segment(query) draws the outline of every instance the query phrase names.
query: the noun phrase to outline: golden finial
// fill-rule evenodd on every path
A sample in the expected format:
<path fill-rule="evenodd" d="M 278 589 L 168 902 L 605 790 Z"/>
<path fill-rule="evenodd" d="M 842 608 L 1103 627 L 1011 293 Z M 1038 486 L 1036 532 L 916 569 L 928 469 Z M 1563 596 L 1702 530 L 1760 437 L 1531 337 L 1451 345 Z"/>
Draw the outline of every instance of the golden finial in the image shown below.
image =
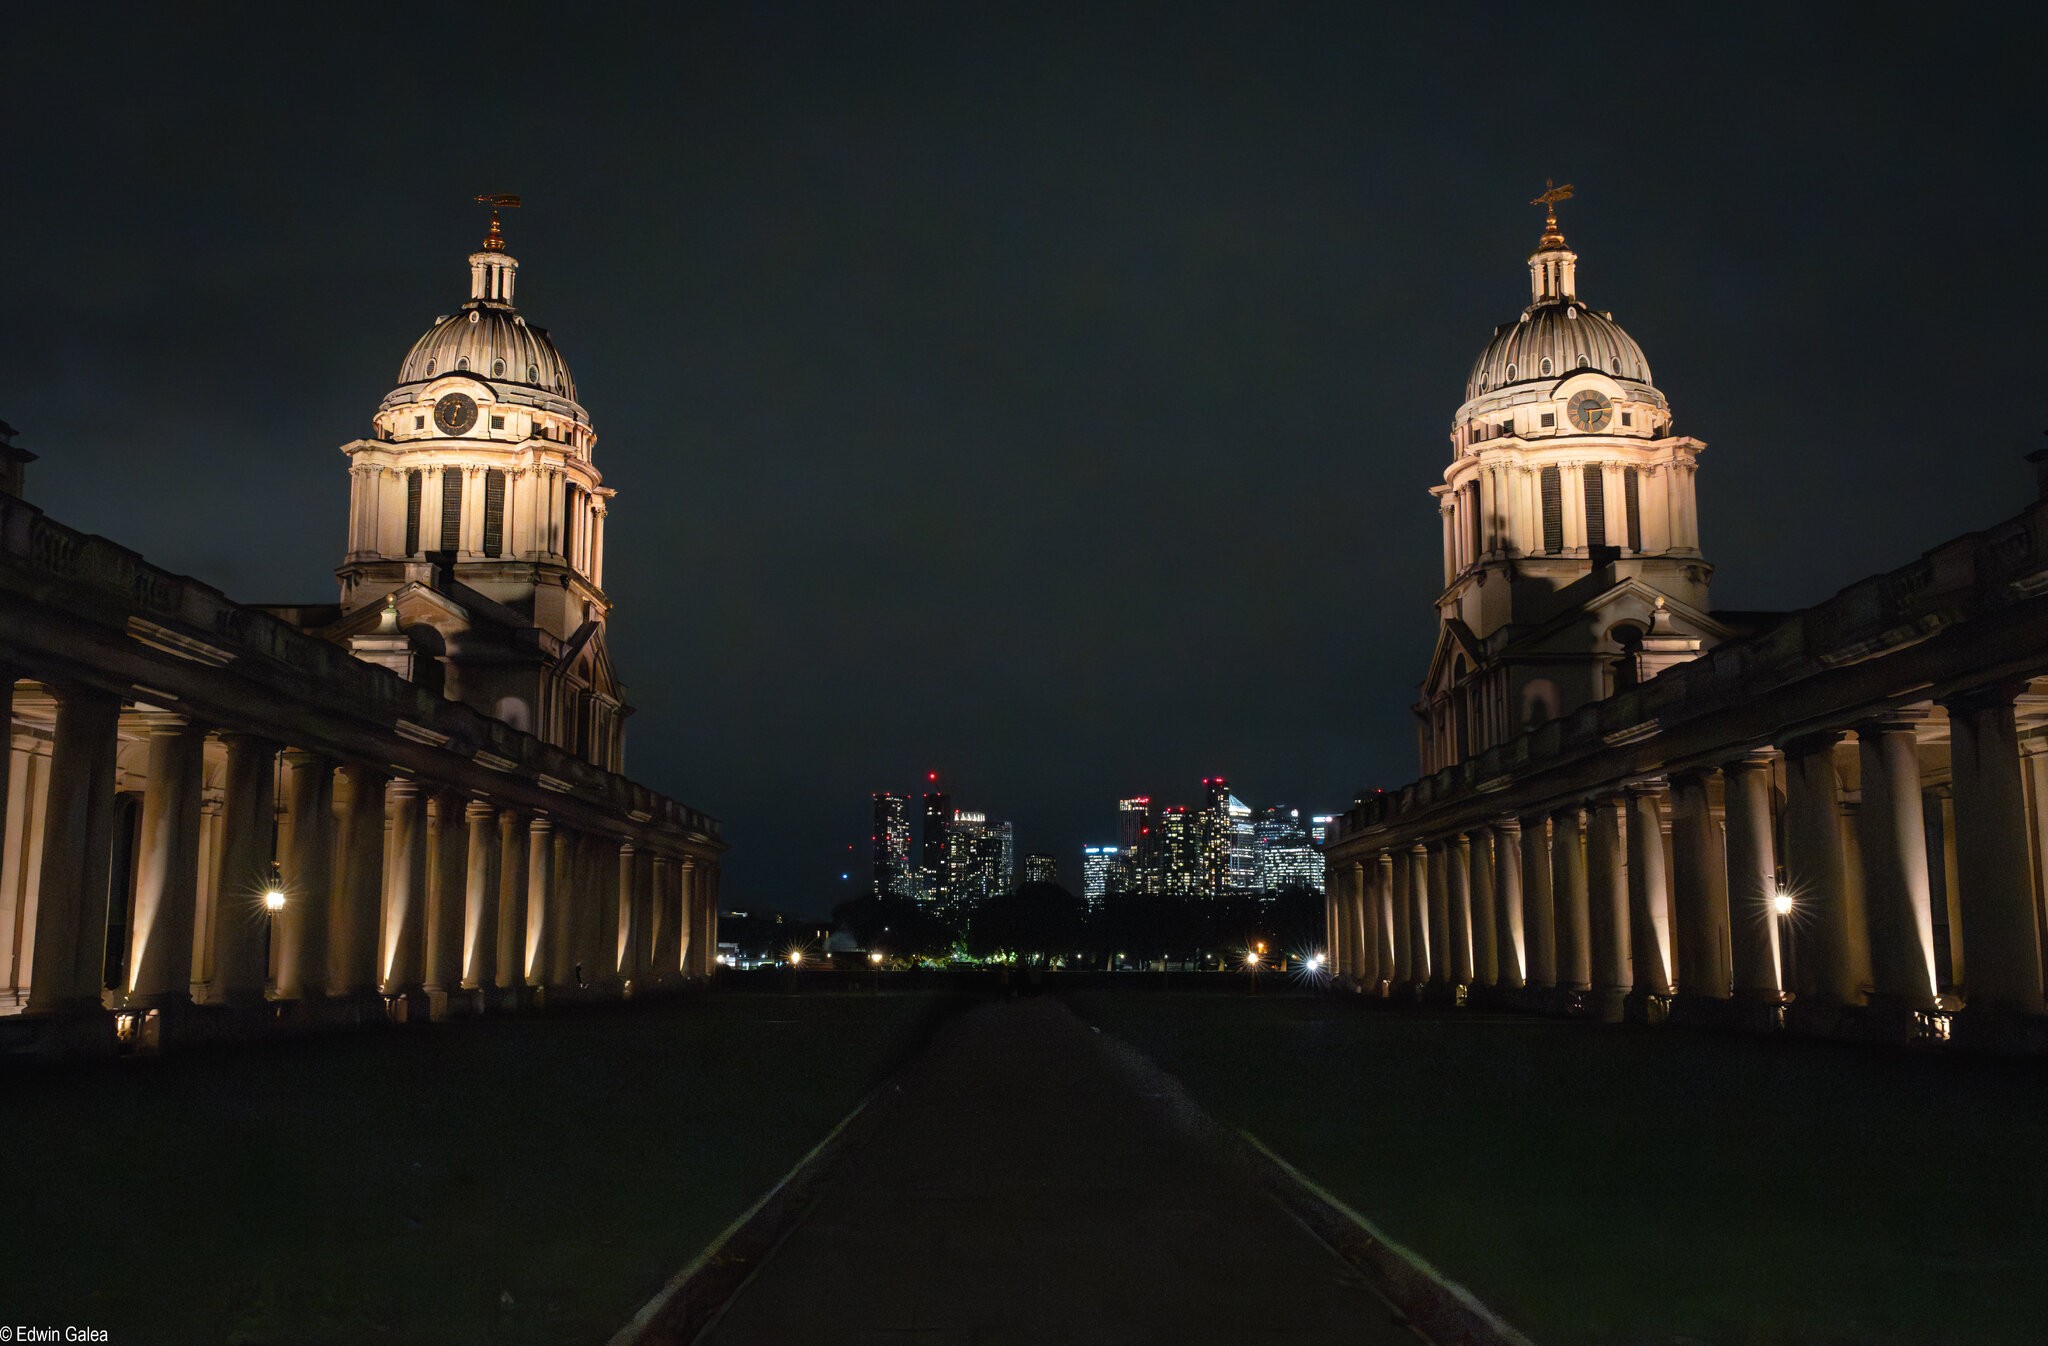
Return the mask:
<path fill-rule="evenodd" d="M 1545 230 L 1539 242 L 1539 250 L 1562 249 L 1566 247 L 1565 241 L 1557 226 L 1555 206 L 1558 202 L 1572 198 L 1574 191 L 1573 185 L 1568 183 L 1560 187 L 1555 185 L 1552 179 L 1546 178 L 1546 191 L 1531 201 L 1530 205 L 1541 205 L 1546 209 Z"/>
<path fill-rule="evenodd" d="M 520 196 L 513 194 L 480 194 L 474 197 L 475 203 L 491 206 L 492 212 L 488 233 L 482 248 L 491 251 L 503 251 L 505 247 L 500 225 L 499 210 L 507 208 L 518 208 L 522 205 Z"/>

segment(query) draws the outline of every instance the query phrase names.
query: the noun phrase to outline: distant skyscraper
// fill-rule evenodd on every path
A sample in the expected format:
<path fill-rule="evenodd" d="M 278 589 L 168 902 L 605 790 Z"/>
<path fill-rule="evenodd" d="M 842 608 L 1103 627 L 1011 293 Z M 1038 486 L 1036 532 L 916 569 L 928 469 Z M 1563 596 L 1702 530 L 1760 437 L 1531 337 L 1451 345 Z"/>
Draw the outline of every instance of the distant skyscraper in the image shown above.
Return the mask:
<path fill-rule="evenodd" d="M 1112 891 L 1155 892 L 1160 891 L 1155 881 L 1154 849 L 1152 845 L 1153 803 L 1148 795 L 1119 799 L 1117 818 L 1118 830 L 1117 865 L 1111 880 Z"/>
<path fill-rule="evenodd" d="M 1014 842 L 1013 824 L 1005 821 L 990 828 L 996 834 L 999 841 L 996 880 L 991 894 L 1010 891 L 1016 885 L 1016 856 Z"/>
<path fill-rule="evenodd" d="M 1257 864 L 1258 860 L 1252 809 L 1232 794 L 1227 800 L 1228 822 L 1228 872 L 1226 886 L 1229 891 L 1248 892 L 1258 889 Z"/>
<path fill-rule="evenodd" d="M 1283 804 L 1259 810 L 1254 827 L 1257 849 L 1257 888 L 1269 892 L 1293 888 L 1306 888 L 1322 892 L 1324 868 L 1321 856 L 1313 847 L 1298 810 Z"/>
<path fill-rule="evenodd" d="M 1146 891 L 1176 896 L 1191 896 L 1203 891 L 1204 858 L 1198 820 L 1185 805 L 1158 807 L 1152 830 L 1146 839 L 1150 844 L 1145 876 Z"/>
<path fill-rule="evenodd" d="M 922 897 L 928 901 L 944 901 L 948 894 L 949 866 L 948 829 L 951 817 L 950 796 L 937 788 L 935 772 L 928 776 L 929 790 L 923 795 L 919 854 Z"/>
<path fill-rule="evenodd" d="M 1059 884 L 1058 864 L 1054 856 L 1034 853 L 1025 855 L 1023 866 L 1023 882 L 1027 884 Z"/>
<path fill-rule="evenodd" d="M 1112 846 L 1089 846 L 1083 848 L 1083 877 L 1084 899 L 1090 910 L 1099 909 L 1110 891 L 1114 891 L 1112 875 L 1119 870 L 1120 848 Z"/>
<path fill-rule="evenodd" d="M 1216 777 L 1203 779 L 1203 805 L 1195 820 L 1196 843 L 1199 851 L 1197 889 L 1203 896 L 1218 896 L 1232 890 L 1246 890 L 1253 886 L 1255 863 L 1250 809 L 1232 794 L 1227 778 Z"/>
<path fill-rule="evenodd" d="M 873 795 L 872 864 L 872 891 L 878 896 L 910 897 L 917 887 L 910 865 L 911 834 L 908 798 L 888 792 L 878 792 Z"/>

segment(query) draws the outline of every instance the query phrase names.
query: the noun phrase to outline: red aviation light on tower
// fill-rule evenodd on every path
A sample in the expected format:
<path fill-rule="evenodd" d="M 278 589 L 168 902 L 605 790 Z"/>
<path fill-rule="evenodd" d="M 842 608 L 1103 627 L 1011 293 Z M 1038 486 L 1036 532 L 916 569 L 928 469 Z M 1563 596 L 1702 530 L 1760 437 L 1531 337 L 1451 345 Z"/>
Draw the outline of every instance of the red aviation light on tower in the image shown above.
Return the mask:
<path fill-rule="evenodd" d="M 928 781 L 934 783 L 937 781 L 937 774 L 934 770 L 933 772 L 928 772 Z"/>

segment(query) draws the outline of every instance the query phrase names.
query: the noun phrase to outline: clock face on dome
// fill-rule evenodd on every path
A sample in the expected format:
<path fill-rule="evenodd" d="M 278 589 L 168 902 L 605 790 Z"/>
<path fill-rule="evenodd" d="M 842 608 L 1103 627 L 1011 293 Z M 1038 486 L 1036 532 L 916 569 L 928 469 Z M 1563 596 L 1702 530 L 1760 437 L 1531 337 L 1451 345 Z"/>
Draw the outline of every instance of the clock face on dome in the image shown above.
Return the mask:
<path fill-rule="evenodd" d="M 1567 409 L 1570 422 L 1581 431 L 1594 432 L 1602 430 L 1608 425 L 1612 412 L 1612 402 L 1599 392 L 1587 388 L 1576 394 L 1569 400 Z"/>
<path fill-rule="evenodd" d="M 437 427 L 449 434 L 463 434 L 475 424 L 477 419 L 477 406 L 469 396 L 459 392 L 445 395 L 436 402 L 434 410 L 434 420 Z"/>

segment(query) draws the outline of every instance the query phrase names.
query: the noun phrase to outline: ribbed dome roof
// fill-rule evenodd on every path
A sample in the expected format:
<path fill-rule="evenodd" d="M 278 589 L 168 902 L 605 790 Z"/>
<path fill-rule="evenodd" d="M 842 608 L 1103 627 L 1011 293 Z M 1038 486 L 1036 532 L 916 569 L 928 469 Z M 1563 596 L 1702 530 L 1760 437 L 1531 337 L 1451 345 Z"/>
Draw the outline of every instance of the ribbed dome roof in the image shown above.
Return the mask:
<path fill-rule="evenodd" d="M 416 341 L 402 363 L 398 381 L 401 385 L 420 382 L 462 370 L 491 381 L 535 387 L 574 401 L 577 395 L 568 367 L 545 330 L 527 323 L 510 306 L 473 299 L 454 315 L 438 320 L 435 326 Z"/>
<path fill-rule="evenodd" d="M 1509 385 L 1562 378 L 1581 368 L 1596 369 L 1611 376 L 1649 384 L 1652 376 L 1642 347 L 1611 319 L 1574 299 L 1554 298 L 1529 307 L 1518 322 L 1498 328 L 1472 368 L 1466 390 L 1467 401 Z"/>

